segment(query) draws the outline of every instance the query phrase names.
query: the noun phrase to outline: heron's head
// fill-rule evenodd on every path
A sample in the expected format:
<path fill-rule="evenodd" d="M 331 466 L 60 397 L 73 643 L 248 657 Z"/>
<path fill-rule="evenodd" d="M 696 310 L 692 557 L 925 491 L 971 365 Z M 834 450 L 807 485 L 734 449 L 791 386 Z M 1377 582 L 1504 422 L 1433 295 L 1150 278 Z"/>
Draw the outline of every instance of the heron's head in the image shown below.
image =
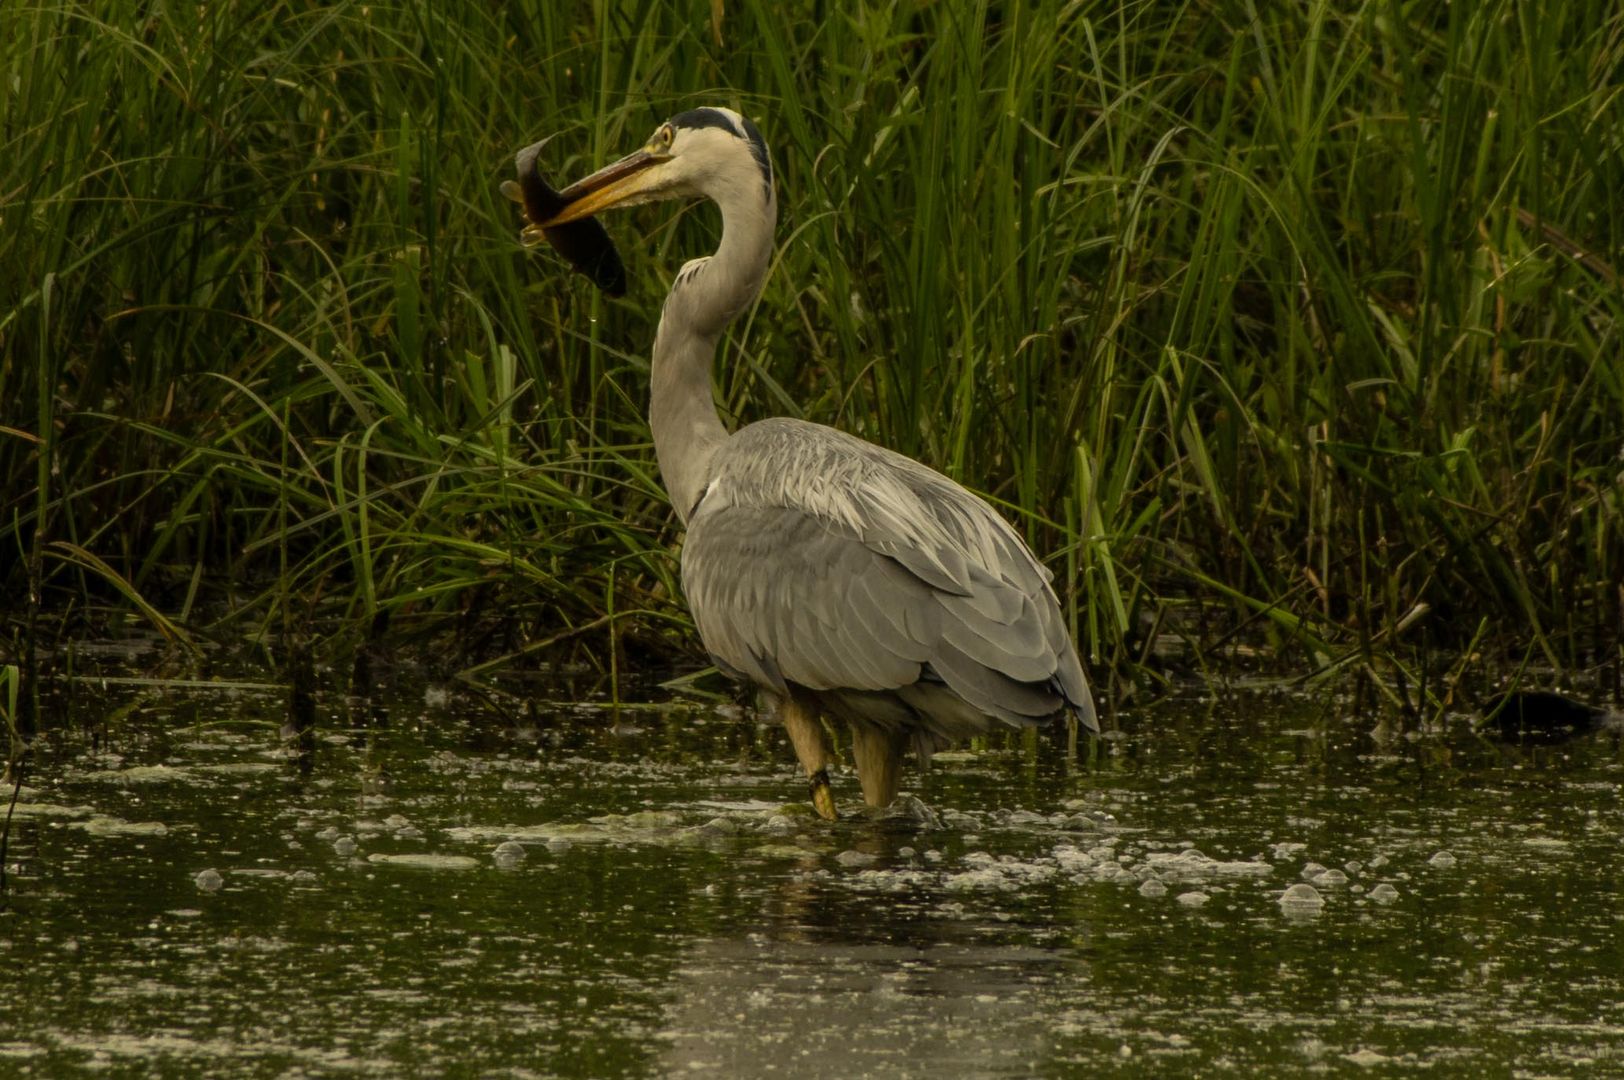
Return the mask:
<path fill-rule="evenodd" d="M 764 211 L 773 205 L 772 169 L 765 143 L 754 123 L 732 110 L 719 107 L 702 107 L 683 112 L 661 124 L 642 148 L 570 186 L 560 193 L 567 206 L 543 226 L 552 227 L 592 216 L 609 209 L 665 199 L 708 197 L 726 206 L 759 203 Z"/>

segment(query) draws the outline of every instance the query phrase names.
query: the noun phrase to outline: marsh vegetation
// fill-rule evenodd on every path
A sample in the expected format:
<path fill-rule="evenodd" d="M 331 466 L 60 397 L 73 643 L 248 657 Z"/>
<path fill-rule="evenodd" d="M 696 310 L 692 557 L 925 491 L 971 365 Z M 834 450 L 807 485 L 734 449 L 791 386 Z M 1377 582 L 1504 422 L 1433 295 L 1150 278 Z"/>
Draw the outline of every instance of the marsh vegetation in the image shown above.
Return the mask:
<path fill-rule="evenodd" d="M 701 100 L 733 104 L 757 119 L 774 150 L 784 229 L 766 294 L 726 342 L 717 391 L 733 418 L 801 414 L 917 456 L 1004 505 L 1049 564 L 1087 659 L 1115 689 L 1158 680 L 1168 642 L 1189 668 L 1222 667 L 1245 642 L 1297 673 L 1375 663 L 1435 704 L 1477 655 L 1567 669 L 1618 658 L 1624 550 L 1620 535 L 1624 185 L 1621 13 L 1612 4 L 1172 5 L 1146 3 L 778 4 L 220 4 L 174 9 L 117 3 L 5 6 L 0 24 L 0 574 L 12 650 L 130 612 L 176 639 L 315 637 L 323 648 L 426 637 L 460 657 L 567 655 L 612 671 L 623 656 L 687 658 L 695 644 L 677 594 L 674 523 L 654 472 L 643 411 L 648 342 L 669 275 L 716 240 L 710 212 L 628 214 L 610 225 L 631 270 L 628 296 L 606 300 L 554 257 L 520 250 L 513 211 L 497 192 L 515 149 L 551 133 L 549 174 L 573 178 L 635 144 L 664 116 Z M 1426 657 L 1442 648 L 1463 656 L 1429 680 Z"/>

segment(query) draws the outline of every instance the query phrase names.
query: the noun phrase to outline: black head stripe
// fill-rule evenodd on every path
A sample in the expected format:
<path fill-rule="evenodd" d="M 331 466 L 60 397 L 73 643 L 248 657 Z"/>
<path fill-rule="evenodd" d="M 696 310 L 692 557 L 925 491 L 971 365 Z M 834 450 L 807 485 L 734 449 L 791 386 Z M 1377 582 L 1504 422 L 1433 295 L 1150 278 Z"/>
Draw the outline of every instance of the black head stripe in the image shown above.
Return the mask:
<path fill-rule="evenodd" d="M 749 118 L 741 118 L 745 136 L 749 143 L 752 154 L 762 175 L 766 195 L 770 200 L 772 192 L 772 170 L 766 145 L 764 139 L 756 125 Z"/>
<path fill-rule="evenodd" d="M 772 192 L 772 171 L 767 147 L 759 130 L 751 120 L 741 117 L 743 131 L 728 114 L 714 108 L 702 107 L 677 114 L 670 119 L 671 126 L 682 129 L 716 128 L 746 140 L 762 177 L 765 195 L 770 199 Z"/>
<path fill-rule="evenodd" d="M 718 128 L 736 136 L 741 134 L 730 118 L 725 114 L 716 109 L 703 107 L 685 111 L 674 116 L 669 120 L 673 126 L 680 129 Z"/>

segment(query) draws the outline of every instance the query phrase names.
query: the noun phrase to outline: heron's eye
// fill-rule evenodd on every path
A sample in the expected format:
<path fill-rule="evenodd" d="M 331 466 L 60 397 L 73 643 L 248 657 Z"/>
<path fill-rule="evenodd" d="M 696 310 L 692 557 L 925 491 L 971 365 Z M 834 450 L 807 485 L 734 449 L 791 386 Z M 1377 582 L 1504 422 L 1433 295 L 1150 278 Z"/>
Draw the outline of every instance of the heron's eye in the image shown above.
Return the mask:
<path fill-rule="evenodd" d="M 660 126 L 650 141 L 650 148 L 658 152 L 663 152 L 669 150 L 674 138 L 674 129 L 671 124 L 667 123 Z"/>

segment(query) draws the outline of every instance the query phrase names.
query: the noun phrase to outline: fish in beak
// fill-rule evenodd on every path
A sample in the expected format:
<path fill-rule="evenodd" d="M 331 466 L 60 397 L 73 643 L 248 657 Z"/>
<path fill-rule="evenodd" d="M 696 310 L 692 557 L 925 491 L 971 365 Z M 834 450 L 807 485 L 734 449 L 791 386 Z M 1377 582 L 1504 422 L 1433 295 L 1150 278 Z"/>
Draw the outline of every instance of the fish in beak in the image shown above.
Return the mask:
<path fill-rule="evenodd" d="M 590 217 L 594 210 L 574 214 L 574 200 L 581 196 L 575 191 L 616 166 L 603 170 L 561 193 L 551 186 L 539 170 L 539 153 L 549 140 L 545 139 L 517 152 L 515 160 L 518 181 L 504 181 L 501 186 L 502 195 L 521 206 L 527 223 L 521 233 L 521 243 L 531 247 L 545 240 L 577 270 L 590 278 L 598 288 L 611 296 L 623 296 L 626 291 L 625 267 L 613 242 L 601 223 Z"/>
<path fill-rule="evenodd" d="M 661 151 L 652 143 L 569 186 L 559 196 L 563 205 L 551 218 L 542 221 L 546 228 L 565 226 L 615 207 L 647 201 L 658 196 L 663 178 L 654 167 L 672 159 L 670 154 Z"/>

